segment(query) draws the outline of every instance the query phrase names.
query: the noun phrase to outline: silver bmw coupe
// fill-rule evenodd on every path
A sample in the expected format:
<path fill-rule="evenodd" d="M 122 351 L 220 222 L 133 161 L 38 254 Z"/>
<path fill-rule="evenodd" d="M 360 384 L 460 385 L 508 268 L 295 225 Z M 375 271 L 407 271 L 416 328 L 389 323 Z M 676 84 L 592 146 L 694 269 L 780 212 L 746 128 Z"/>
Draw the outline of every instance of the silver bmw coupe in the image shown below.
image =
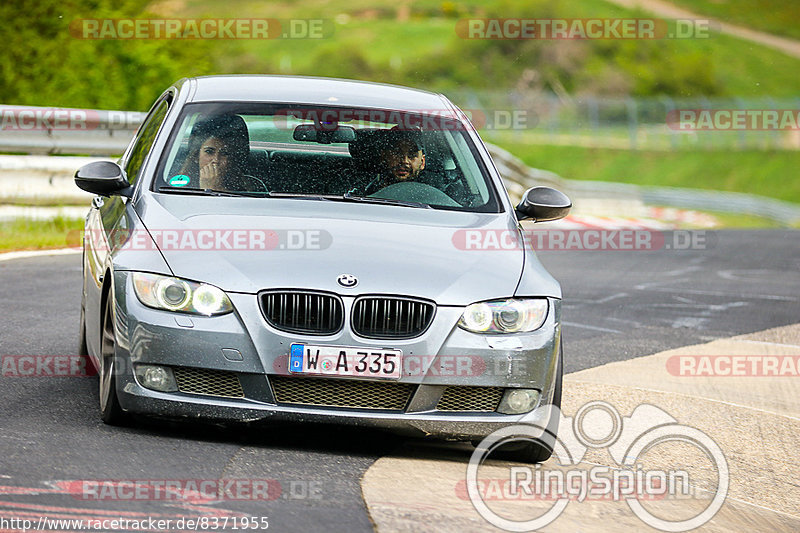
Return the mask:
<path fill-rule="evenodd" d="M 101 419 L 112 425 L 128 420 L 131 413 L 237 421 L 299 421 L 362 425 L 452 440 L 478 441 L 493 431 L 523 421 L 554 432 L 551 407 L 560 405 L 562 373 L 559 283 L 545 271 L 525 239 L 519 220 L 547 221 L 565 217 L 571 205 L 567 196 L 547 187 L 530 188 L 516 207 L 511 203 L 497 169 L 467 116 L 441 94 L 382 84 L 332 79 L 270 76 L 217 76 L 181 80 L 165 91 L 152 108 L 119 162 L 93 162 L 75 172 L 77 186 L 96 195 L 85 221 L 80 348 L 98 370 Z M 540 444 L 529 443 L 513 452 L 519 460 L 540 461 L 550 456 L 552 445 L 543 435 Z"/>

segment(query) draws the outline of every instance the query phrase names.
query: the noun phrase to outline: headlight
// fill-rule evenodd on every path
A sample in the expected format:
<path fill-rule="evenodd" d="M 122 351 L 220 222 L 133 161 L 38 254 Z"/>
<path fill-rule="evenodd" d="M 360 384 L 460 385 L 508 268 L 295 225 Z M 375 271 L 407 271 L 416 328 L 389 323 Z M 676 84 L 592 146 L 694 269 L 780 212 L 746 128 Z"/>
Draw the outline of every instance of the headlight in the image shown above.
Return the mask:
<path fill-rule="evenodd" d="M 460 319 L 458 324 L 461 328 L 478 333 L 512 333 L 533 331 L 541 327 L 546 318 L 548 310 L 548 301 L 544 299 L 510 299 L 506 300 L 476 303 L 467 306 Z"/>
<path fill-rule="evenodd" d="M 171 311 L 190 313 L 208 316 L 223 314 L 233 311 L 232 304 L 226 294 L 220 289 L 215 286 L 193 282 L 177 278 L 145 273 L 133 273 L 133 282 L 136 295 L 143 304 L 149 307 Z"/>

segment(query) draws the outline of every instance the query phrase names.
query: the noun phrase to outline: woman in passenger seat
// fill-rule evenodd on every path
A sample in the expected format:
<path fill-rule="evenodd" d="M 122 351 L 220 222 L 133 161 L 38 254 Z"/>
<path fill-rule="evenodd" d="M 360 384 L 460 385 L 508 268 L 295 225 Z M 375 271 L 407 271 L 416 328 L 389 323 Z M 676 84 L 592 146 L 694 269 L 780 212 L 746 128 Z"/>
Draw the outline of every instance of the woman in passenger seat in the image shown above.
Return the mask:
<path fill-rule="evenodd" d="M 249 136 L 246 124 L 241 116 L 230 114 L 209 117 L 195 124 L 192 129 L 188 145 L 188 153 L 179 173 L 189 177 L 188 187 L 222 190 L 245 190 L 247 164 L 250 151 Z"/>

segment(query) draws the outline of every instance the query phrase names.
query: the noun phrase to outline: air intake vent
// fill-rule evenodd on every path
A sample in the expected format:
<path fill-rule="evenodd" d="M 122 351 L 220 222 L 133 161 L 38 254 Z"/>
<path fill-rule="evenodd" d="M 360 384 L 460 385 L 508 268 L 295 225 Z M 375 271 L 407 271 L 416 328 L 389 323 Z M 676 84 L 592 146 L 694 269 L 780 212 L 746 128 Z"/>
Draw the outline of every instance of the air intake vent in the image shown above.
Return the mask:
<path fill-rule="evenodd" d="M 321 378 L 317 379 L 303 378 L 292 378 L 272 376 L 270 380 L 277 403 L 332 407 L 341 407 L 365 409 L 395 410 L 399 411 L 405 408 L 414 389 L 414 385 L 391 382 L 379 382 Z"/>
<path fill-rule="evenodd" d="M 437 405 L 436 409 L 443 411 L 471 411 L 492 412 L 496 410 L 502 397 L 504 388 L 498 387 L 448 386 L 445 390 L 440 400 Z"/>
<path fill-rule="evenodd" d="M 235 373 L 222 371 L 183 367 L 173 367 L 173 372 L 180 392 L 212 396 L 238 398 L 245 397 L 239 380 Z"/>
<path fill-rule="evenodd" d="M 371 338 L 399 339 L 416 337 L 422 334 L 431 324 L 435 311 L 435 305 L 431 302 L 398 297 L 360 297 L 354 304 L 352 315 L 352 328 L 359 336 Z"/>
<path fill-rule="evenodd" d="M 287 332 L 324 335 L 336 333 L 343 327 L 343 303 L 337 296 L 325 293 L 293 291 L 270 292 L 260 293 L 259 298 L 262 313 L 269 324 L 276 328 Z"/>

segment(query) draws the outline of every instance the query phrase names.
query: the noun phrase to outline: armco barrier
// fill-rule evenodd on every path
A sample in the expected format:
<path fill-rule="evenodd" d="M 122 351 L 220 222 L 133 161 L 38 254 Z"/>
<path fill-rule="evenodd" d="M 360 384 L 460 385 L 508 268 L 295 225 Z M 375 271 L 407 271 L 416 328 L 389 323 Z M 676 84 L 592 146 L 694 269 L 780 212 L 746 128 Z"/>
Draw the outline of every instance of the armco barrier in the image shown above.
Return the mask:
<path fill-rule="evenodd" d="M 641 186 L 629 184 L 564 179 L 554 173 L 530 167 L 508 152 L 489 143 L 488 148 L 512 198 L 516 201 L 528 187 L 544 185 L 561 189 L 575 200 L 591 199 L 667 206 L 762 216 L 787 225 L 800 224 L 800 205 L 754 195 L 680 188 Z M 124 151 L 145 114 L 138 112 L 72 109 L 0 105 L 0 152 L 13 152 L 31 154 L 83 154 L 101 156 L 116 156 Z M 73 157 L 0 156 L 0 200 L 38 199 L 85 200 L 89 196 L 72 185 L 72 176 L 76 168 L 93 159 Z"/>

